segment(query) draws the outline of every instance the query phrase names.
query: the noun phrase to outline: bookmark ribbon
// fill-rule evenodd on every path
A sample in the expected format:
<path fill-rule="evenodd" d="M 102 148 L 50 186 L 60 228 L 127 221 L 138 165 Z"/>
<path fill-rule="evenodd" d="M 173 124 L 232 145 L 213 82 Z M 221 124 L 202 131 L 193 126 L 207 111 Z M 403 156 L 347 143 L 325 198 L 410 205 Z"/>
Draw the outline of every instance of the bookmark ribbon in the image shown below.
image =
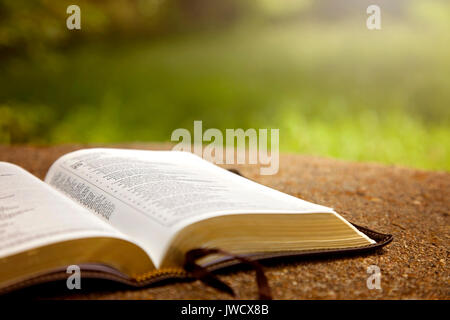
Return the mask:
<path fill-rule="evenodd" d="M 195 278 L 212 287 L 218 290 L 229 294 L 234 297 L 236 297 L 234 290 L 210 271 L 195 262 L 199 259 L 214 254 L 219 254 L 230 257 L 250 266 L 255 270 L 257 283 L 258 287 L 259 297 L 260 300 L 272 300 L 271 290 L 267 278 L 264 273 L 262 266 L 256 261 L 251 260 L 245 257 L 233 254 L 217 248 L 199 248 L 197 249 L 192 249 L 186 253 L 185 258 L 184 269 Z"/>

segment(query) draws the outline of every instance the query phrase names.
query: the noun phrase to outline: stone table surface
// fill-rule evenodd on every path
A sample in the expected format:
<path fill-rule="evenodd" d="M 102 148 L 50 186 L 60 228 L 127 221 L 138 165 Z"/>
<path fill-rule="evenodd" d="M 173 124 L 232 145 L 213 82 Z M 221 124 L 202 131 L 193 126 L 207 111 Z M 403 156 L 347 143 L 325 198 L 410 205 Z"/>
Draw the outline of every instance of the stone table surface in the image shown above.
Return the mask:
<path fill-rule="evenodd" d="M 236 168 L 245 176 L 266 185 L 297 197 L 333 208 L 349 221 L 381 232 L 395 235 L 393 242 L 377 252 L 363 255 L 329 259 L 298 260 L 269 264 L 265 269 L 275 299 L 450 299 L 450 275 L 448 263 L 450 226 L 449 222 L 450 206 L 450 173 L 426 171 L 368 163 L 357 163 L 317 157 L 288 154 L 281 154 L 280 159 L 280 171 L 274 176 L 261 176 L 257 167 L 249 165 L 227 166 Z M 38 289 L 26 289 L 12 294 L 40 298 L 125 299 L 227 299 L 231 297 L 203 285 L 198 281 L 168 283 L 142 289 L 133 289 L 109 284 L 97 285 L 81 292 L 57 291 L 48 286 Z M 42 179 L 50 166 L 58 157 L 68 152 L 86 147 L 82 145 L 34 146 L 0 146 L 0 160 L 17 164 Z M 253 270 L 238 270 L 220 274 L 221 279 L 230 284 L 242 299 L 256 299 L 257 291 Z M 371 265 L 377 265 L 381 270 L 381 290 L 368 290 L 366 283 L 368 276 L 367 267 Z M 144 149 L 167 149 L 171 147 L 164 144 L 126 144 L 113 147 Z"/>

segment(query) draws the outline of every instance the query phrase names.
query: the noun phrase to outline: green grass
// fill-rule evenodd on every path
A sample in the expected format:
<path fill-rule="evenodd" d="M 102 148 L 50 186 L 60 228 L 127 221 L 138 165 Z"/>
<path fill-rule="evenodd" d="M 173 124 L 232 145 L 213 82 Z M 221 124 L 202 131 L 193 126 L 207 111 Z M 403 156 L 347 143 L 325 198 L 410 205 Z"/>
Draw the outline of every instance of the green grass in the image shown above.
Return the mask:
<path fill-rule="evenodd" d="M 0 143 L 120 142 L 125 141 L 169 141 L 172 130 L 182 127 L 192 130 L 194 120 L 203 120 L 203 128 L 280 128 L 280 148 L 285 151 L 402 165 L 428 169 L 450 170 L 450 40 L 445 28 L 441 30 L 395 25 L 373 32 L 349 22 L 340 26 L 286 25 L 258 28 L 244 27 L 227 32 L 170 38 L 152 42 L 142 40 L 125 43 L 112 41 L 87 44 L 64 52 L 46 52 L 35 56 L 30 60 L 14 59 L 0 65 Z"/>

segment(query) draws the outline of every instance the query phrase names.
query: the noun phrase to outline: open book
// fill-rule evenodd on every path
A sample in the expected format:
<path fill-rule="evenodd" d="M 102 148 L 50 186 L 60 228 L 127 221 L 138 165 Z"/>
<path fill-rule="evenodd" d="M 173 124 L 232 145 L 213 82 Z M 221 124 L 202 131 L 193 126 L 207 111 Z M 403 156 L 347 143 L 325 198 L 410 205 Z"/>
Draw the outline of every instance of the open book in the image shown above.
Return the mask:
<path fill-rule="evenodd" d="M 190 249 L 216 247 L 249 257 L 277 256 L 292 253 L 348 250 L 375 247 L 376 242 L 329 208 L 301 200 L 251 181 L 212 164 L 190 153 L 171 151 L 148 151 L 113 149 L 84 149 L 64 155 L 53 164 L 47 174 L 44 182 L 15 165 L 0 161 L 0 288 L 12 288 L 23 284 L 52 279 L 51 275 L 67 276 L 64 269 L 69 265 L 79 265 L 88 275 L 101 277 L 138 285 L 169 277 L 184 276 L 183 269 L 184 254 Z M 199 262 L 205 266 L 223 266 L 227 258 L 210 255 Z"/>

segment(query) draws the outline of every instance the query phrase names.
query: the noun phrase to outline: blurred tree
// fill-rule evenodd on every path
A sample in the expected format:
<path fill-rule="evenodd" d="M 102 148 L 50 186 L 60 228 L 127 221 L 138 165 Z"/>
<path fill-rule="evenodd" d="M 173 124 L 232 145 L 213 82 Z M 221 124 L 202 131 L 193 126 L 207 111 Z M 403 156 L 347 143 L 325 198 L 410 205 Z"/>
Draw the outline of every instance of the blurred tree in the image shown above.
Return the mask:
<path fill-rule="evenodd" d="M 312 0 L 289 0 L 285 1 L 267 0 L 118 0 L 111 1 L 107 0 L 90 1 L 86 0 L 37 0 L 32 1 L 24 0 L 0 0 L 0 55 L 4 56 L 8 53 L 21 54 L 28 54 L 48 48 L 59 47 L 92 38 L 108 41 L 110 39 L 159 36 L 171 33 L 189 32 L 193 30 L 215 28 L 227 26 L 256 16 L 262 18 L 275 18 L 297 13 L 310 4 Z M 81 9 L 81 32 L 75 32 L 67 30 L 65 22 L 67 18 L 66 8 L 75 2 Z"/>

